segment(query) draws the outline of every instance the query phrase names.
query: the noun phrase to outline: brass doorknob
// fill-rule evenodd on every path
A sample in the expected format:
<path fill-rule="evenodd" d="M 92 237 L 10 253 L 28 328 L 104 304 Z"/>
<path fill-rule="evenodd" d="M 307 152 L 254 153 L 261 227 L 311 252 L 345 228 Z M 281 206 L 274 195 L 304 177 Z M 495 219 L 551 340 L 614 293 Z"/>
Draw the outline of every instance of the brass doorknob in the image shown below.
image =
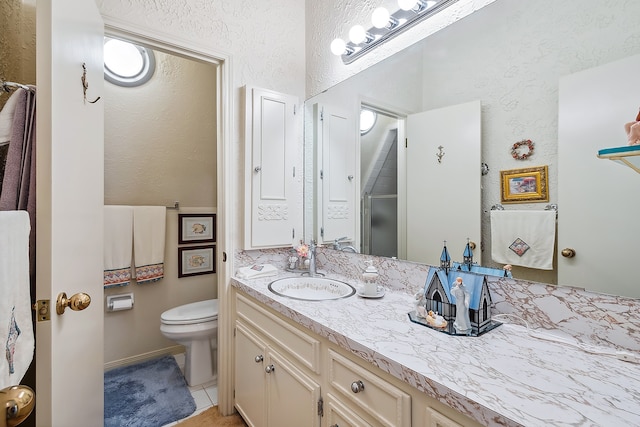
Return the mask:
<path fill-rule="evenodd" d="M 561 252 L 562 256 L 567 258 L 571 258 L 575 256 L 576 254 L 575 250 L 571 248 L 564 248 Z"/>
<path fill-rule="evenodd" d="M 6 426 L 11 427 L 16 426 L 24 421 L 31 413 L 35 405 L 35 393 L 30 387 L 22 385 L 10 387 L 0 390 L 0 408 L 4 408 L 6 416 Z"/>
<path fill-rule="evenodd" d="M 75 311 L 83 310 L 90 305 L 91 299 L 89 295 L 85 293 L 77 293 L 72 296 L 69 299 L 64 291 L 58 295 L 57 300 L 56 307 L 56 311 L 58 315 L 62 315 L 67 307 Z"/>

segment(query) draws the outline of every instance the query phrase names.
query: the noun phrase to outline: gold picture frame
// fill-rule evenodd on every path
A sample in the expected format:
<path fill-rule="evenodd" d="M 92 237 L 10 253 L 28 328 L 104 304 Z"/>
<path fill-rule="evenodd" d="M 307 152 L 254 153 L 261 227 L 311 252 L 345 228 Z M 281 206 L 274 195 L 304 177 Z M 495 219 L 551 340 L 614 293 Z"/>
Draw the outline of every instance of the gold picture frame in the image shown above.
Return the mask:
<path fill-rule="evenodd" d="M 501 177 L 501 203 L 518 203 L 545 202 L 549 202 L 548 185 L 548 167 L 545 165 L 536 167 L 508 170 L 500 171 Z"/>

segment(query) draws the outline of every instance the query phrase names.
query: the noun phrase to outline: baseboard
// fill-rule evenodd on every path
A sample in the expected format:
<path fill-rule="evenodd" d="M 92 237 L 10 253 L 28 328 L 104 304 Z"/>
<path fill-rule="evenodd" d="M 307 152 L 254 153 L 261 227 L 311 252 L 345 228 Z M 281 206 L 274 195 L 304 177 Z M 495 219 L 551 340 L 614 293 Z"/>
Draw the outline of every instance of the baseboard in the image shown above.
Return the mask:
<path fill-rule="evenodd" d="M 121 359 L 109 362 L 104 364 L 104 370 L 107 371 L 116 368 L 133 364 L 160 357 L 166 355 L 173 355 L 183 353 L 185 352 L 185 347 L 181 345 L 177 345 L 168 347 L 150 352 L 145 353 Z"/>

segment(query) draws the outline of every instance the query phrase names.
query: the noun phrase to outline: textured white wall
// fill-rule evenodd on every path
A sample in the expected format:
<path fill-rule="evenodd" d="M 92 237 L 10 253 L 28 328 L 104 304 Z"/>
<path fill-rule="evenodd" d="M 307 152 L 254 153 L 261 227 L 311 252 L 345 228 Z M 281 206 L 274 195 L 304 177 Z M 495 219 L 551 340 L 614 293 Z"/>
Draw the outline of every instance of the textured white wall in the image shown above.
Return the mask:
<path fill-rule="evenodd" d="M 323 0 L 321 1 L 307 1 L 306 17 L 307 51 L 307 78 L 306 82 L 307 98 L 311 97 L 382 60 L 470 14 L 496 0 L 460 0 L 442 12 L 420 23 L 370 52 L 361 58 L 348 65 L 343 64 L 341 58 L 332 54 L 330 50 L 330 42 L 337 37 L 347 41 L 349 29 L 357 23 L 367 29 L 371 27 L 371 14 L 378 6 L 384 6 L 392 13 L 398 9 L 397 0 Z"/>

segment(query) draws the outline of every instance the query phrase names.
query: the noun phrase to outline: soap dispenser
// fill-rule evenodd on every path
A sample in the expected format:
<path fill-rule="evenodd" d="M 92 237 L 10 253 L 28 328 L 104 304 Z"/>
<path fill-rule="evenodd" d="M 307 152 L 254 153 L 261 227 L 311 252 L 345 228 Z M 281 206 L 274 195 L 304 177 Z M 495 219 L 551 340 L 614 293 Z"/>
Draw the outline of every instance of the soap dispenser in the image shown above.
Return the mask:
<path fill-rule="evenodd" d="M 377 285 L 376 281 L 378 277 L 378 271 L 373 264 L 374 260 L 369 260 L 364 262 L 368 265 L 363 273 L 364 287 L 364 292 L 363 292 L 365 296 L 377 296 Z"/>

